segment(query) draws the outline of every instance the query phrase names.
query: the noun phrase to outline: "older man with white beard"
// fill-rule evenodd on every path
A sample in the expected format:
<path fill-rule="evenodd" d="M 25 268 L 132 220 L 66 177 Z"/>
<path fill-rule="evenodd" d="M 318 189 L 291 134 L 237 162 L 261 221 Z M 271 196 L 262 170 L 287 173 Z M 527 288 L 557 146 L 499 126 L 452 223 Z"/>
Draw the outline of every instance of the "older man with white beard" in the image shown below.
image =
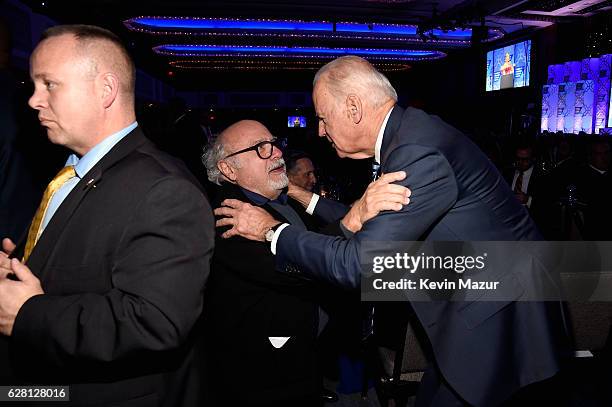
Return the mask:
<path fill-rule="evenodd" d="M 212 405 L 232 404 L 250 406 L 315 406 L 320 404 L 321 381 L 316 369 L 315 345 L 319 310 L 313 298 L 316 290 L 310 282 L 276 272 L 273 258 L 266 243 L 247 240 L 241 237 L 221 239 L 222 230 L 218 229 L 216 240 L 218 244 L 213 258 L 211 275 L 205 296 L 209 301 L 206 311 L 207 365 L 210 371 Z M 222 132 L 212 145 L 208 146 L 203 159 L 210 180 L 221 186 L 215 199 L 217 207 L 226 198 L 240 199 L 262 208 L 279 218 L 300 224 L 307 230 L 309 214 L 298 213 L 287 204 L 287 197 L 282 190 L 289 185 L 282 153 L 275 145 L 275 139 L 265 126 L 256 121 L 244 120 L 232 125 Z M 240 379 L 239 392 L 235 391 L 238 370 L 244 379 Z"/>

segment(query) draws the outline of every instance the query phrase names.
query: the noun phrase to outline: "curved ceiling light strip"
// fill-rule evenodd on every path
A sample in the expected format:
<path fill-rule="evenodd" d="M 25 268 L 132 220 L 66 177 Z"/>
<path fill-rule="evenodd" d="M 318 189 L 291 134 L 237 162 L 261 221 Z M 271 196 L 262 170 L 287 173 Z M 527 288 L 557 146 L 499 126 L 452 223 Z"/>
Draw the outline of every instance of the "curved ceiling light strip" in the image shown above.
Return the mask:
<path fill-rule="evenodd" d="M 259 36 L 270 35 L 278 37 L 346 39 L 357 39 L 381 41 L 431 42 L 451 46 L 469 46 L 472 34 L 471 28 L 458 28 L 449 30 L 436 28 L 419 32 L 418 25 L 411 25 L 376 23 L 342 22 L 287 20 L 257 19 L 244 19 L 184 17 L 140 16 L 123 21 L 127 28 L 134 31 L 158 35 L 185 35 L 192 36 L 196 35 L 215 36 Z M 503 32 L 496 28 L 489 28 L 486 41 L 492 41 L 503 37 Z"/>
<path fill-rule="evenodd" d="M 338 48 L 316 47 L 293 47 L 271 46 L 229 45 L 206 45 L 164 44 L 152 48 L 154 52 L 161 55 L 180 57 L 217 56 L 256 57 L 309 58 L 332 58 L 345 55 L 357 55 L 369 59 L 404 61 L 414 61 L 438 59 L 447 56 L 444 52 L 436 50 L 379 49 L 365 48 Z"/>
<path fill-rule="evenodd" d="M 202 37 L 229 38 L 259 38 L 263 37 L 268 38 L 293 39 L 326 40 L 356 40 L 393 41 L 414 44 L 422 44 L 432 39 L 428 36 L 425 36 L 425 42 L 422 37 L 407 37 L 399 38 L 390 36 L 370 35 L 366 34 L 362 35 L 346 35 L 338 33 L 321 34 L 313 33 L 308 33 L 307 35 L 290 33 L 260 32 L 200 32 L 195 35 Z M 467 47 L 471 44 L 463 40 L 441 39 L 435 39 L 433 44 L 439 48 L 456 48 Z M 193 37 L 194 33 L 185 32 L 180 35 Z"/>
<path fill-rule="evenodd" d="M 187 60 L 182 60 L 170 61 L 169 65 L 177 69 L 191 70 L 195 69 L 202 70 L 282 70 L 317 70 L 322 66 L 322 62 L 310 60 L 303 61 L 299 60 L 292 61 L 258 60 L 232 59 L 191 59 Z M 410 69 L 410 65 L 403 63 L 376 63 L 375 61 L 374 66 L 383 71 L 404 71 Z"/>

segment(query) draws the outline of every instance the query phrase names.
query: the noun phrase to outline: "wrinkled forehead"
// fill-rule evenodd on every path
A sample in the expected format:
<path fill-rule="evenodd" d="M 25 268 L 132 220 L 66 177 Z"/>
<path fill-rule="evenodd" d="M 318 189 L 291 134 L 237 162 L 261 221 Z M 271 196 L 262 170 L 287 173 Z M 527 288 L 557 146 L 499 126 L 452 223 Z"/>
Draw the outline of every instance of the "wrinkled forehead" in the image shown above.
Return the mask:
<path fill-rule="evenodd" d="M 326 88 L 325 83 L 324 85 L 325 79 L 321 78 L 316 84 L 313 89 L 312 98 L 313 96 L 313 101 L 315 104 L 323 102 L 322 101 L 322 94 L 325 92 Z"/>
<path fill-rule="evenodd" d="M 324 97 L 319 94 L 313 93 L 313 104 L 315 109 L 315 113 L 318 117 L 327 115 L 330 108 L 328 105 L 329 101 Z"/>
<path fill-rule="evenodd" d="M 227 134 L 225 142 L 226 148 L 230 151 L 235 151 L 253 146 L 262 141 L 271 140 L 274 138 L 267 128 L 263 126 L 252 125 L 250 126 L 236 129 Z"/>
<path fill-rule="evenodd" d="M 324 80 L 320 80 L 317 84 L 313 90 L 313 102 L 315 109 L 316 113 L 321 114 L 328 113 L 336 108 L 336 106 L 341 104 L 342 95 L 332 94 L 329 88 L 326 84 Z"/>

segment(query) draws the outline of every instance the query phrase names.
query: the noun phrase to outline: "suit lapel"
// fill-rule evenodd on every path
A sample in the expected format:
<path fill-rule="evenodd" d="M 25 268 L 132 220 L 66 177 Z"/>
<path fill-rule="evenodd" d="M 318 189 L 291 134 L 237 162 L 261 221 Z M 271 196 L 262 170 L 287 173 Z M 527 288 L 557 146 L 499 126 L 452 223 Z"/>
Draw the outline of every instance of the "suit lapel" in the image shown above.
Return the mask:
<path fill-rule="evenodd" d="M 67 224 L 85 197 L 102 179 L 105 171 L 109 168 L 113 166 L 131 152 L 147 142 L 141 130 L 138 127 L 117 143 L 78 183 L 61 204 L 55 213 L 39 239 L 30 256 L 27 263 L 33 272 L 40 277 L 44 267 L 58 240 L 64 231 Z"/>
<path fill-rule="evenodd" d="M 236 185 L 228 182 L 224 182 L 219 190 L 219 195 L 222 199 L 226 199 L 231 198 L 241 200 L 241 201 L 253 204 L 240 188 Z M 270 205 L 267 203 L 260 207 L 264 209 L 272 215 L 275 219 L 285 223 L 289 223 L 289 221 L 280 213 Z M 216 206 L 220 206 L 220 199 L 217 199 Z M 222 230 L 225 231 L 226 229 Z"/>

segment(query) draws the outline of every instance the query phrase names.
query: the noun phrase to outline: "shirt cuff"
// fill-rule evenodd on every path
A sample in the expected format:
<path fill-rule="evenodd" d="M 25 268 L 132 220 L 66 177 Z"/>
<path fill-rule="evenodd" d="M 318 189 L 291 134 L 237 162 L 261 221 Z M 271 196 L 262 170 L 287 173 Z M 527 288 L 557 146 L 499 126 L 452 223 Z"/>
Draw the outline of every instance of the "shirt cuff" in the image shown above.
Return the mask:
<path fill-rule="evenodd" d="M 313 193 L 312 197 L 308 206 L 306 209 L 306 212 L 311 215 L 315 212 L 314 211 L 319 199 L 319 195 L 314 193 Z"/>
<path fill-rule="evenodd" d="M 276 247 L 277 241 L 281 231 L 286 227 L 289 226 L 289 223 L 284 223 L 277 228 L 273 236 L 271 243 L 271 251 L 273 255 L 276 255 Z"/>
<path fill-rule="evenodd" d="M 530 208 L 532 202 L 532 198 L 533 197 L 529 196 L 526 204 L 527 207 Z"/>

